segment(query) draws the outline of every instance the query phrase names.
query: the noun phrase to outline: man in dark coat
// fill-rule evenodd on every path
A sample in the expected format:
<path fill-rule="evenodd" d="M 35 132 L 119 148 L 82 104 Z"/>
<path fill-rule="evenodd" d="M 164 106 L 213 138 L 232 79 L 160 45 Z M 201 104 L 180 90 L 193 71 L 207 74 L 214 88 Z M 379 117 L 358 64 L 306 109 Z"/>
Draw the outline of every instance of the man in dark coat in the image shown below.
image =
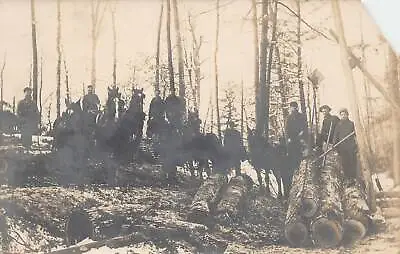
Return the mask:
<path fill-rule="evenodd" d="M 169 123 L 173 130 L 177 132 L 181 135 L 183 132 L 183 124 L 185 112 L 184 109 L 184 103 L 183 99 L 173 94 L 172 94 L 167 97 L 165 102 L 166 108 L 166 116 Z"/>
<path fill-rule="evenodd" d="M 358 171 L 357 162 L 357 145 L 355 133 L 355 127 L 353 122 L 348 118 L 349 114 L 347 109 L 343 108 L 339 112 L 341 118 L 336 127 L 334 132 L 334 136 L 333 141 L 335 144 L 341 141 L 354 131 L 354 134 L 350 136 L 344 141 L 336 147 L 338 153 L 342 164 L 343 170 L 344 175 L 347 180 L 356 180 Z"/>
<path fill-rule="evenodd" d="M 331 109 L 328 105 L 324 105 L 320 107 L 320 111 L 323 115 L 323 120 L 322 124 L 321 131 L 318 138 L 317 139 L 317 148 L 322 149 L 324 143 L 329 144 L 333 144 L 333 136 L 335 128 L 340 119 L 336 116 L 330 114 Z"/>
<path fill-rule="evenodd" d="M 297 102 L 290 102 L 290 113 L 287 119 L 285 127 L 286 131 L 287 141 L 288 164 L 286 169 L 288 170 L 287 177 L 287 181 L 286 179 L 288 185 L 286 189 L 290 189 L 291 184 L 293 175 L 295 171 L 299 168 L 301 161 L 303 157 L 303 152 L 306 147 L 307 142 L 308 132 L 307 120 L 303 113 L 298 112 L 298 106 Z"/>
<path fill-rule="evenodd" d="M 88 88 L 88 92 L 83 98 L 82 104 L 82 108 L 84 112 L 91 112 L 89 111 L 96 112 L 96 114 L 99 109 L 99 106 L 100 102 L 99 98 L 94 92 L 94 90 L 92 85 L 90 85 L 86 88 Z"/>
<path fill-rule="evenodd" d="M 224 132 L 224 149 L 227 154 L 228 154 L 229 158 L 229 168 L 234 168 L 237 176 L 241 174 L 241 160 L 244 160 L 246 155 L 241 136 L 240 132 L 234 128 L 235 126 L 234 122 L 229 120 L 227 124 L 227 128 Z"/>
<path fill-rule="evenodd" d="M 26 97 L 19 102 L 17 108 L 17 113 L 21 123 L 21 135 L 22 143 L 26 148 L 30 148 L 32 143 L 32 136 L 37 130 L 40 119 L 39 111 L 36 104 L 32 99 L 32 92 L 31 88 L 27 87 L 23 90 Z"/>
<path fill-rule="evenodd" d="M 157 134 L 161 133 L 162 129 L 166 127 L 164 126 L 165 120 L 165 109 L 166 111 L 165 105 L 166 107 L 165 102 L 161 97 L 158 90 L 155 96 L 151 101 L 149 109 L 149 115 L 147 131 L 146 136 L 150 137 L 154 134 L 159 133 Z"/>

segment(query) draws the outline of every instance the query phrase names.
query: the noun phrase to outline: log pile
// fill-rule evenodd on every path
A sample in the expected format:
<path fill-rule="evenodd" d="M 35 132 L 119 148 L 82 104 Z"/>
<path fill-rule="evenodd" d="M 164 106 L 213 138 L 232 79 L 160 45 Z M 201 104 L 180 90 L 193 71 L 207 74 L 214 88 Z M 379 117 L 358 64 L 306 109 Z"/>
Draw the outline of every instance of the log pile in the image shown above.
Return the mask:
<path fill-rule="evenodd" d="M 353 244 L 364 237 L 367 233 L 370 222 L 370 212 L 363 194 L 360 185 L 351 185 L 347 187 L 343 180 L 341 165 L 339 162 L 337 153 L 334 151 L 327 154 L 324 167 L 319 166 L 308 158 L 303 160 L 299 168 L 294 174 L 289 197 L 289 203 L 285 223 L 285 236 L 290 245 L 298 247 L 306 246 L 310 244 L 323 248 L 330 248 L 338 246 L 340 244 Z"/>

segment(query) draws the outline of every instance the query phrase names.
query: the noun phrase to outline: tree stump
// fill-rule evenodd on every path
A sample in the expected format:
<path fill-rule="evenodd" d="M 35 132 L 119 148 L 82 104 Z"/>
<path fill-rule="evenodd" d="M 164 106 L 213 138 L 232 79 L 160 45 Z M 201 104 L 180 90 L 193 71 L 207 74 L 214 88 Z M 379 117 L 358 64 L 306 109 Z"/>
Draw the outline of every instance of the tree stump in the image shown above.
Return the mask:
<path fill-rule="evenodd" d="M 320 170 L 320 195 L 319 210 L 312 220 L 311 225 L 311 233 L 314 244 L 323 248 L 329 248 L 337 246 L 342 241 L 343 235 L 343 231 L 342 227 L 343 223 L 343 213 L 341 195 L 342 197 L 342 179 L 340 173 L 340 164 L 337 159 L 337 153 L 333 151 L 333 152 L 327 154 L 325 167 Z"/>

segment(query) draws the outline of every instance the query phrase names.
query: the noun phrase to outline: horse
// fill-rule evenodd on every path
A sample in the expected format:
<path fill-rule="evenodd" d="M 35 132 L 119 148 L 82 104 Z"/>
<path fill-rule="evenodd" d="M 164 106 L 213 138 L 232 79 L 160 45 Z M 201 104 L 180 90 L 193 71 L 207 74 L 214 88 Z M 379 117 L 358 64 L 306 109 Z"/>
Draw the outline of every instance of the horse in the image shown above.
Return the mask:
<path fill-rule="evenodd" d="M 141 140 L 143 136 L 143 129 L 145 117 L 145 113 L 143 111 L 143 107 L 145 95 L 143 89 L 133 89 L 132 96 L 127 110 L 120 116 L 117 122 L 115 131 L 107 143 L 111 147 L 113 152 L 117 159 L 127 162 L 131 161 L 135 152 L 138 148 Z"/>
<path fill-rule="evenodd" d="M 266 194 L 270 194 L 269 182 L 270 183 L 269 173 L 271 170 L 276 179 L 278 184 L 278 194 L 277 192 L 279 198 L 283 197 L 281 181 L 282 181 L 282 174 L 284 170 L 284 165 L 286 158 L 286 154 L 282 150 L 284 144 L 275 145 L 271 143 L 265 141 L 265 139 L 256 134 L 254 130 L 248 130 L 249 151 L 250 163 L 256 171 L 260 189 L 264 188 L 263 187 L 263 180 L 260 172 L 264 169 L 265 173 L 264 175 L 265 185 Z M 285 193 L 289 190 L 284 189 Z"/>

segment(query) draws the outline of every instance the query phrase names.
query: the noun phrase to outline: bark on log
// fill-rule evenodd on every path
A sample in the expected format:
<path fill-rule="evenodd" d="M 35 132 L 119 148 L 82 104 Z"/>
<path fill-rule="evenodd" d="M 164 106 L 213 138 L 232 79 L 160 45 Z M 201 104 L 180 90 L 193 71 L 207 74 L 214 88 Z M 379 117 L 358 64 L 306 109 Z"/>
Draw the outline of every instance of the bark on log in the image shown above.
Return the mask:
<path fill-rule="evenodd" d="M 391 199 L 381 199 L 377 201 L 377 203 L 380 207 L 385 208 L 396 207 L 400 207 L 400 198 L 393 198 Z"/>
<path fill-rule="evenodd" d="M 305 181 L 302 194 L 302 215 L 307 218 L 309 218 L 313 217 L 316 213 L 318 209 L 318 204 L 319 198 L 318 193 L 318 185 L 317 172 L 318 168 L 314 165 L 310 163 L 309 163 L 307 169 L 305 173 Z"/>
<path fill-rule="evenodd" d="M 234 221 L 239 221 L 243 214 L 244 203 L 248 190 L 248 186 L 244 177 L 242 176 L 237 176 L 232 178 L 229 183 L 226 189 L 223 191 L 221 199 L 217 207 L 216 211 L 219 222 L 229 224 Z"/>
<path fill-rule="evenodd" d="M 400 191 L 387 191 L 383 192 L 379 192 L 376 194 L 376 198 L 378 199 L 387 198 L 400 198 Z"/>
<path fill-rule="evenodd" d="M 343 235 L 343 244 L 353 244 L 358 241 L 364 238 L 368 230 L 369 223 L 370 221 L 368 216 L 370 212 L 368 206 L 364 197 L 363 196 L 359 185 L 355 186 L 347 187 L 344 192 L 343 202 L 344 216 L 345 221 L 343 227 L 344 232 Z"/>
<path fill-rule="evenodd" d="M 320 197 L 319 210 L 315 217 L 312 219 L 311 226 L 311 234 L 314 244 L 320 247 L 327 248 L 335 247 L 341 242 L 343 235 L 342 224 L 343 226 L 343 213 L 341 195 L 342 197 L 342 179 L 337 156 L 337 152 L 334 151 L 326 155 L 326 166 L 320 170 Z"/>
<path fill-rule="evenodd" d="M 298 247 L 304 246 L 307 242 L 308 238 L 308 228 L 301 214 L 301 203 L 302 201 L 301 196 L 302 190 L 304 183 L 307 166 L 307 161 L 303 160 L 300 165 L 299 169 L 294 173 L 292 181 L 292 186 L 289 193 L 289 203 L 285 223 L 285 236 L 291 246 Z"/>
<path fill-rule="evenodd" d="M 227 176 L 220 174 L 215 174 L 208 179 L 201 185 L 192 202 L 188 216 L 188 220 L 193 221 L 199 222 L 203 222 L 211 213 L 216 204 L 220 197 L 221 191 L 227 182 Z"/>

